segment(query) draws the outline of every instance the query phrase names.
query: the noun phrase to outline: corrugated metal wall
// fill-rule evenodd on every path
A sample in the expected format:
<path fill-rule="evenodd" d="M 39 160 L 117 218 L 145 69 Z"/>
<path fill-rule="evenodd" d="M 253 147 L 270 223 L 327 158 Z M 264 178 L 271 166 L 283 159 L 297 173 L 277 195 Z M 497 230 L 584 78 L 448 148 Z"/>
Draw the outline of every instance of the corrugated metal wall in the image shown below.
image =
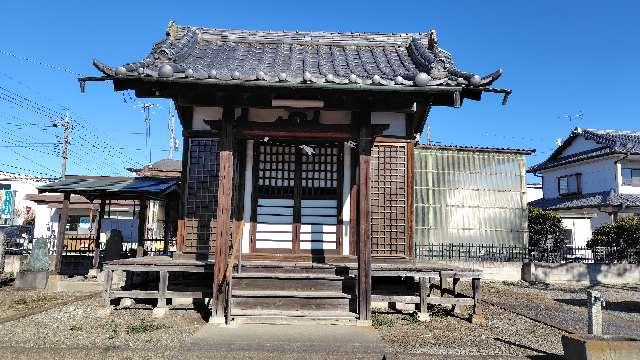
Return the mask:
<path fill-rule="evenodd" d="M 525 160 L 522 154 L 494 153 L 441 149 L 415 148 L 415 246 L 433 244 L 473 244 L 526 246 L 528 241 L 527 224 L 527 213 L 525 191 Z"/>

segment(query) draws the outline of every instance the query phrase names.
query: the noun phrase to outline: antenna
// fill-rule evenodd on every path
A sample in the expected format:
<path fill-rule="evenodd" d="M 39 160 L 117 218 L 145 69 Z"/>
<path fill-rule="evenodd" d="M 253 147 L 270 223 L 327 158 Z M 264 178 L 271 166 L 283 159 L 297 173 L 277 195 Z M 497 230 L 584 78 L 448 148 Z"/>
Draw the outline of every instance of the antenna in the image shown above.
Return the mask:
<path fill-rule="evenodd" d="M 145 115 L 144 119 L 146 128 L 145 137 L 145 146 L 148 150 L 149 156 L 149 165 L 152 161 L 151 142 L 151 120 L 152 122 L 151 113 L 151 108 L 160 108 L 160 104 L 150 103 L 143 103 L 135 106 L 137 107 L 141 107 Z"/>

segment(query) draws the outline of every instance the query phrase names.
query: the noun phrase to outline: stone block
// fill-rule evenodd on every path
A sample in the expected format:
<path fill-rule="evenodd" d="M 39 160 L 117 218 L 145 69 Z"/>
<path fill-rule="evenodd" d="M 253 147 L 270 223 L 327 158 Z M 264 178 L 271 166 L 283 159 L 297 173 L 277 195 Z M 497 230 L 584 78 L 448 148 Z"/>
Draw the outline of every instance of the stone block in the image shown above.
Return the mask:
<path fill-rule="evenodd" d="M 429 311 L 428 313 L 427 311 L 424 312 L 417 312 L 417 317 L 418 321 L 423 322 L 428 322 L 431 320 Z"/>
<path fill-rule="evenodd" d="M 37 271 L 33 272 L 27 271 L 21 271 L 17 273 L 15 283 L 15 287 L 21 289 L 46 289 L 49 277 L 49 271 Z"/>
<path fill-rule="evenodd" d="M 120 300 L 119 307 L 123 308 L 135 306 L 135 302 L 134 299 L 130 298 L 121 298 Z"/>
<path fill-rule="evenodd" d="M 168 308 L 166 307 L 154 307 L 152 311 L 152 316 L 155 318 L 160 318 L 164 317 L 167 313 L 168 312 Z"/>
<path fill-rule="evenodd" d="M 619 336 L 598 336 L 582 334 L 568 334 L 562 336 L 561 340 L 565 357 L 568 360 L 597 360 L 601 359 L 614 360 L 640 360 L 640 340 L 638 339 Z"/>

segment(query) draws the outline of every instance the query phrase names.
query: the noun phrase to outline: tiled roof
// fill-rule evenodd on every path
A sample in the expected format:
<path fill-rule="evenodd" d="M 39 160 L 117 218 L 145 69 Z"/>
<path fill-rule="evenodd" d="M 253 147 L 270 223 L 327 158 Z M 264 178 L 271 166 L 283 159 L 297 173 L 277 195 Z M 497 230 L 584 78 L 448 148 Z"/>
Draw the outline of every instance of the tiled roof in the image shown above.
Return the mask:
<path fill-rule="evenodd" d="M 542 198 L 529 202 L 528 206 L 552 210 L 575 209 L 580 208 L 593 208 L 610 206 L 615 207 L 640 207 L 640 195 L 628 194 L 617 194 L 613 191 L 603 191 L 605 192 L 590 193 L 566 196 L 555 198 Z"/>
<path fill-rule="evenodd" d="M 175 178 L 180 177 L 182 169 L 182 163 L 180 160 L 170 159 L 163 159 L 150 164 L 146 165 L 142 168 L 127 168 L 127 170 L 136 173 L 137 176 L 146 177 L 173 177 Z"/>
<path fill-rule="evenodd" d="M 205 81 L 216 81 L 284 83 L 310 83 L 331 85 L 336 84 L 395 86 L 454 86 L 481 87 L 490 85 L 501 76 L 501 69 L 484 76 L 458 70 L 453 63 L 451 54 L 439 47 L 435 31 L 409 34 L 378 33 L 300 32 L 286 32 L 230 30 L 185 26 L 179 26 L 171 21 L 164 39 L 154 45 L 149 55 L 141 60 L 118 67 L 110 67 L 94 59 L 94 65 L 107 76 L 133 78 L 187 79 Z"/>
<path fill-rule="evenodd" d="M 536 172 L 555 167 L 571 163 L 613 154 L 640 154 L 640 132 L 612 130 L 586 129 L 574 128 L 568 138 L 544 161 L 531 167 L 527 172 Z M 571 143 L 577 136 L 583 136 L 585 139 L 593 141 L 601 146 L 596 148 L 564 156 L 560 156 L 562 153 Z"/>

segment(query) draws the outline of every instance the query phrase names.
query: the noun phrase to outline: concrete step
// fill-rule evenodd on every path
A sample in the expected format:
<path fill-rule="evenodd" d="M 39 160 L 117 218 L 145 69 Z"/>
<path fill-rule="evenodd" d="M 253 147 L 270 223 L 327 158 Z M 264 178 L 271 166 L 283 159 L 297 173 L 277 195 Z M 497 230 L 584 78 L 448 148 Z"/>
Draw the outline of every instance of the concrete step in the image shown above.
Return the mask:
<path fill-rule="evenodd" d="M 240 323 L 285 324 L 298 324 L 303 323 L 326 324 L 355 325 L 357 317 L 356 314 L 346 311 L 318 311 L 308 310 L 302 311 L 280 310 L 232 310 L 232 317 Z"/>

